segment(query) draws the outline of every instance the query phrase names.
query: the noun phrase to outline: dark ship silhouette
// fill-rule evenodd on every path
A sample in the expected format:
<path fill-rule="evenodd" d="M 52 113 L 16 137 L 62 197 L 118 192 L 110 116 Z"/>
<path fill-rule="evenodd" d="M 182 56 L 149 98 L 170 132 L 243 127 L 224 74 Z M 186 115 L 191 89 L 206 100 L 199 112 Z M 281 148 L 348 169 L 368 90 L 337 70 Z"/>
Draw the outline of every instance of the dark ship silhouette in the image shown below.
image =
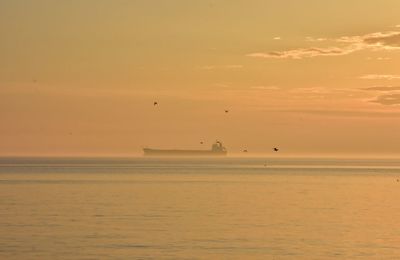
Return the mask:
<path fill-rule="evenodd" d="M 227 152 L 226 148 L 223 146 L 221 142 L 217 141 L 212 146 L 210 150 L 190 150 L 170 149 L 172 150 L 164 149 L 159 149 L 145 148 L 143 149 L 145 157 L 146 156 L 226 156 Z"/>

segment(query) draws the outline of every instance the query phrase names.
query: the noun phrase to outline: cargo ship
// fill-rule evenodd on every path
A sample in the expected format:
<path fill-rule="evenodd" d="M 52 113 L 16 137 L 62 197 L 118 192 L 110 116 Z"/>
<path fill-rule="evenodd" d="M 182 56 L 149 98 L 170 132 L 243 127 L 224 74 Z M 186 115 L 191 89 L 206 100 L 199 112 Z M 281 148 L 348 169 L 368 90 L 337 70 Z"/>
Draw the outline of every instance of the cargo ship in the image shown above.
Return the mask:
<path fill-rule="evenodd" d="M 146 156 L 225 156 L 227 155 L 227 151 L 225 147 L 223 146 L 221 142 L 217 141 L 212 146 L 210 150 L 193 150 L 165 149 L 159 149 L 145 148 L 143 149 L 145 157 Z"/>

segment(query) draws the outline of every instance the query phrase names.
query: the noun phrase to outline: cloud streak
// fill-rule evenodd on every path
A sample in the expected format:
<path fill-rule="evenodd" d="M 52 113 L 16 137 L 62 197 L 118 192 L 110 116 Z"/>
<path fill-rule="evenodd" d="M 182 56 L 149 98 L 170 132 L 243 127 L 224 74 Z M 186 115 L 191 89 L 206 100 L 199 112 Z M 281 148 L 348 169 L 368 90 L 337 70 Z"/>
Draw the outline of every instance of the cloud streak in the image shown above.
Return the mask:
<path fill-rule="evenodd" d="M 363 88 L 360 90 L 371 91 L 375 91 L 384 92 L 385 94 L 377 96 L 375 99 L 367 101 L 369 102 L 384 105 L 400 105 L 400 86 L 377 86 L 375 87 Z"/>
<path fill-rule="evenodd" d="M 326 38 L 320 38 L 322 37 L 318 38 L 310 37 L 306 37 L 306 38 L 305 40 L 309 42 L 321 42 L 329 40 Z"/>
<path fill-rule="evenodd" d="M 368 35 L 363 38 L 362 39 L 363 42 L 369 46 L 378 48 L 379 49 L 389 49 L 387 50 L 396 49 L 400 49 L 400 32 L 389 32 L 385 33 L 376 33 Z"/>
<path fill-rule="evenodd" d="M 379 32 L 358 36 L 345 36 L 332 40 L 335 44 L 340 46 L 326 47 L 316 47 L 300 48 L 280 51 L 260 52 L 256 52 L 247 54 L 248 57 L 261 58 L 290 59 L 299 59 L 323 56 L 341 56 L 350 54 L 357 51 L 366 50 L 400 50 L 400 31 L 390 31 L 388 32 Z M 306 41 L 311 42 L 324 42 L 329 39 L 323 38 L 318 38 L 306 37 Z"/>
<path fill-rule="evenodd" d="M 354 51 L 353 49 L 343 49 L 335 47 L 330 48 L 304 48 L 296 49 L 285 51 L 279 51 L 264 53 L 252 53 L 247 55 L 248 57 L 265 58 L 276 58 L 285 59 L 283 58 L 300 59 L 320 56 L 339 56 L 348 54 Z"/>
<path fill-rule="evenodd" d="M 251 89 L 262 90 L 279 90 L 280 88 L 276 86 L 263 86 L 259 85 L 261 86 L 252 86 Z"/>
<path fill-rule="evenodd" d="M 296 109 L 279 109 L 267 108 L 258 109 L 264 113 L 278 113 L 283 114 L 281 113 L 292 114 L 305 114 L 314 116 L 319 117 L 330 117 L 353 118 L 400 118 L 400 112 L 392 111 L 379 110 L 363 109 L 333 109 L 335 108 L 329 109 L 330 108 L 322 109 L 300 109 L 302 108 Z"/>
<path fill-rule="evenodd" d="M 400 91 L 400 86 L 376 86 L 378 87 L 373 87 L 363 88 L 360 90 L 373 91 L 389 92 L 391 91 Z"/>
<path fill-rule="evenodd" d="M 389 80 L 400 79 L 400 75 L 381 74 L 368 74 L 360 77 L 360 79 L 373 80 Z"/>
<path fill-rule="evenodd" d="M 397 93 L 393 94 L 388 94 L 379 96 L 375 99 L 374 100 L 370 100 L 370 102 L 375 103 L 377 103 L 383 105 L 400 105 L 400 93 Z"/>

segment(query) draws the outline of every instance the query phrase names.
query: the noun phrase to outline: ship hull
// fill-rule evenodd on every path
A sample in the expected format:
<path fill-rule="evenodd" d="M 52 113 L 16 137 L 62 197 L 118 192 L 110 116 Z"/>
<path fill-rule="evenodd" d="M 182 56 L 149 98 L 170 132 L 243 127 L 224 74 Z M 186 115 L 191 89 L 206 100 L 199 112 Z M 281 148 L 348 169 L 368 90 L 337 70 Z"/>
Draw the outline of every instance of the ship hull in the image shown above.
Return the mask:
<path fill-rule="evenodd" d="M 143 149 L 145 157 L 146 156 L 226 156 L 228 152 L 224 151 L 220 151 L 204 150 L 167 150 L 155 149 L 145 148 Z"/>

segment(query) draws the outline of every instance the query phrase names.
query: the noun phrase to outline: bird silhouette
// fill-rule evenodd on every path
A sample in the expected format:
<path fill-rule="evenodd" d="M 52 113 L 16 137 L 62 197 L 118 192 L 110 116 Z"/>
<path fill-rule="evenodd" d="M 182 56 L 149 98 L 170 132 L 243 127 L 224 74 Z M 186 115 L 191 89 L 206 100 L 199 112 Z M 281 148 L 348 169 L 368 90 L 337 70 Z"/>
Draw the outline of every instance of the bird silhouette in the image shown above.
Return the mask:
<path fill-rule="evenodd" d="M 203 144 L 203 141 L 201 141 L 200 144 Z"/>
<path fill-rule="evenodd" d="M 225 113 L 228 113 L 229 111 L 230 110 L 225 110 Z"/>
<path fill-rule="evenodd" d="M 158 105 L 158 102 L 154 102 L 153 104 L 154 106 Z"/>
<path fill-rule="evenodd" d="M 247 153 L 249 151 L 246 149 L 242 151 L 245 153 Z"/>
<path fill-rule="evenodd" d="M 272 149 L 276 152 L 280 151 L 279 150 L 279 149 L 275 147 L 275 148 Z"/>

